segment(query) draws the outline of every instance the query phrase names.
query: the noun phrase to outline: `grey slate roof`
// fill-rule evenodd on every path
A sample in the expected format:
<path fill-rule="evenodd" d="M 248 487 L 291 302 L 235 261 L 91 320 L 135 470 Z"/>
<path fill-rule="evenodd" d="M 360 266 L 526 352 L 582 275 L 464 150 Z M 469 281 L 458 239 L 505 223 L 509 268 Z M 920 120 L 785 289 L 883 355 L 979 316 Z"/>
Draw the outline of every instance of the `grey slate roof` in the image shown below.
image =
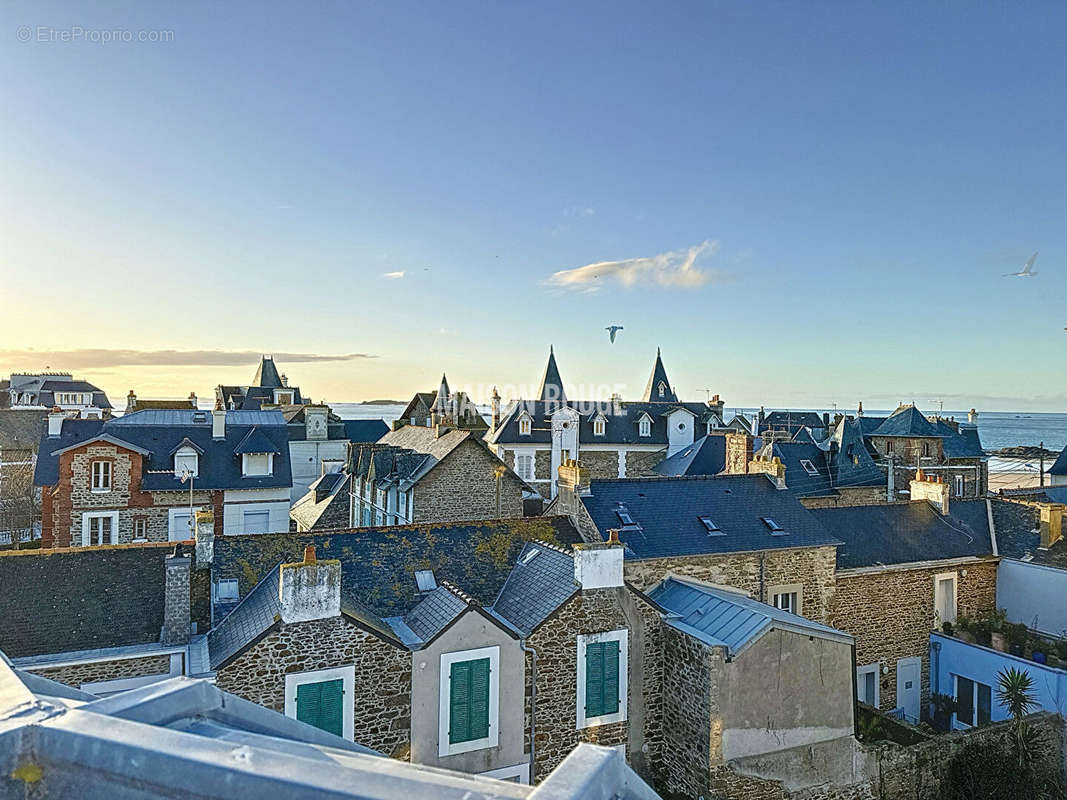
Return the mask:
<path fill-rule="evenodd" d="M 822 417 L 817 413 L 809 411 L 772 411 L 764 417 L 763 421 L 759 428 L 759 433 L 771 430 L 787 431 L 791 434 L 795 434 L 804 427 L 820 429 L 825 427 L 825 423 Z"/>
<path fill-rule="evenodd" d="M 887 480 L 865 447 L 859 426 L 845 417 L 824 441 L 816 443 L 807 429 L 803 429 L 793 441 L 770 443 L 771 454 L 780 458 L 786 468 L 786 483 L 793 492 L 802 497 L 831 496 L 840 488 L 885 485 Z M 811 474 L 804 462 L 811 465 L 816 474 Z"/>
<path fill-rule="evenodd" d="M 716 475 L 725 468 L 726 437 L 721 434 L 707 434 L 688 446 L 654 466 L 652 470 L 661 475 L 670 476 Z"/>
<path fill-rule="evenodd" d="M 253 426 L 247 433 L 234 450 L 237 455 L 248 454 L 264 454 L 271 453 L 276 454 L 281 452 L 281 448 L 263 431 L 257 426 Z"/>
<path fill-rule="evenodd" d="M 1047 471 L 1048 474 L 1057 475 L 1067 475 L 1067 447 L 1062 451 L 1059 455 L 1054 463 Z"/>
<path fill-rule="evenodd" d="M 670 613 L 665 620 L 667 624 L 710 645 L 726 647 L 729 657 L 736 657 L 770 630 L 777 629 L 851 645 L 853 637 L 841 631 L 749 598 L 741 593 L 717 588 L 675 577 L 670 577 L 662 581 L 649 592 L 650 598 Z"/>
<path fill-rule="evenodd" d="M 269 630 L 278 619 L 281 609 L 279 597 L 279 569 L 276 565 L 265 576 L 220 623 L 207 634 L 211 670 L 216 670 L 248 644 Z"/>
<path fill-rule="evenodd" d="M 365 443 L 376 442 L 389 431 L 389 426 L 381 419 L 361 419 L 357 420 L 342 420 L 345 438 L 354 443 Z"/>
<path fill-rule="evenodd" d="M 877 428 L 867 435 L 871 436 L 900 437 L 914 438 L 919 437 L 936 437 L 940 435 L 937 430 L 914 405 L 902 405 L 896 410 Z"/>
<path fill-rule="evenodd" d="M 267 388 L 281 388 L 283 385 L 280 375 L 273 361 L 273 357 L 264 355 L 262 358 L 253 380 L 255 386 Z"/>
<path fill-rule="evenodd" d="M 538 392 L 538 401 L 543 402 L 553 402 L 557 404 L 566 402 L 565 393 L 562 380 L 557 366 L 552 347 L 550 345 L 550 355 L 543 374 Z"/>
<path fill-rule="evenodd" d="M 831 546 L 839 543 L 800 502 L 792 491 L 776 489 L 766 475 L 734 475 L 592 480 L 589 494 L 580 499 L 605 540 L 609 529 L 618 529 L 628 557 L 639 559 L 822 546 Z M 720 528 L 722 535 L 711 535 L 700 519 L 706 516 Z M 773 519 L 785 531 L 774 534 L 761 517 Z M 619 511 L 629 512 L 637 527 L 624 526 Z"/>
<path fill-rule="evenodd" d="M 977 425 L 960 424 L 959 432 L 951 425 L 941 418 L 937 418 L 934 424 L 937 434 L 943 437 L 943 453 L 946 458 L 984 458 L 985 454 L 980 441 Z"/>
<path fill-rule="evenodd" d="M 425 595 L 403 618 L 405 625 L 413 632 L 420 642 L 429 642 L 442 630 L 467 609 L 468 603 L 446 585 L 438 585 L 435 589 Z"/>
<path fill-rule="evenodd" d="M 506 621 L 525 636 L 530 635 L 551 614 L 571 597 L 579 588 L 575 581 L 573 555 L 537 541 L 526 543 L 492 607 L 493 613 Z"/>
<path fill-rule="evenodd" d="M 32 409 L 20 410 L 5 409 L 0 411 L 0 450 L 18 450 L 35 451 L 42 436 L 46 429 L 48 411 Z"/>
<path fill-rule="evenodd" d="M 189 488 L 173 474 L 173 453 L 185 438 L 194 443 L 201 453 L 195 487 L 204 490 L 290 487 L 292 483 L 288 441 L 283 418 L 279 412 L 227 412 L 226 438 L 215 440 L 212 435 L 211 413 L 188 410 L 155 410 L 151 409 L 107 420 L 64 419 L 60 437 L 41 436 L 34 478 L 35 486 L 53 486 L 57 483 L 59 462 L 57 451 L 80 445 L 98 436 L 109 436 L 149 452 L 143 463 L 142 489 L 178 491 Z M 268 476 L 243 476 L 238 447 L 254 431 L 255 446 L 274 448 L 273 474 Z"/>
<path fill-rule="evenodd" d="M 999 553 L 1003 557 L 1025 561 L 1063 569 L 1067 569 L 1067 541 L 1061 540 L 1047 549 L 1041 549 L 1040 518 L 1038 508 L 1021 503 L 1002 500 L 991 500 Z M 1063 502 L 1050 495 L 1047 500 L 1054 502 Z M 1046 488 L 1043 493 L 1048 494 L 1050 490 Z"/>
<path fill-rule="evenodd" d="M 661 357 L 659 348 L 657 348 L 656 359 L 642 398 L 643 402 L 652 402 L 656 401 L 667 402 L 678 402 L 678 398 L 668 379 Z"/>
<path fill-rule="evenodd" d="M 986 500 L 953 500 L 949 503 L 949 517 L 943 517 L 926 501 L 850 507 L 815 509 L 810 511 L 830 533 L 844 543 L 837 550 L 837 568 L 844 569 L 993 555 Z"/>

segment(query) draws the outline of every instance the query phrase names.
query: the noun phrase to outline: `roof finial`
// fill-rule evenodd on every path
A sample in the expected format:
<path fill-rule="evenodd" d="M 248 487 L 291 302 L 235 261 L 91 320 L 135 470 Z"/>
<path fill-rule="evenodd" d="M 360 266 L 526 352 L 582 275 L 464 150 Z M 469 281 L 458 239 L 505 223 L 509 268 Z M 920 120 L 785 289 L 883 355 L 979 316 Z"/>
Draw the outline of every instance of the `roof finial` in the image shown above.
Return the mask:
<path fill-rule="evenodd" d="M 661 355 L 661 350 L 659 346 L 657 346 L 657 357 L 658 359 Z"/>

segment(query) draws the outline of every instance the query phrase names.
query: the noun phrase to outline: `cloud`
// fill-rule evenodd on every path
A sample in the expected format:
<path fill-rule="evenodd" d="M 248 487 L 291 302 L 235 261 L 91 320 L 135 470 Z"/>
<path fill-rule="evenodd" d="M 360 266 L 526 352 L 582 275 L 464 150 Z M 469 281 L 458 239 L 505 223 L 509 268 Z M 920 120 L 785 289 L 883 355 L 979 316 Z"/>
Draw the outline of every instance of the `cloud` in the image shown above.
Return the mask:
<path fill-rule="evenodd" d="M 389 272 L 383 273 L 383 277 L 394 280 L 397 279 L 402 279 L 405 275 L 405 271 L 395 271 L 393 272 Z"/>
<path fill-rule="evenodd" d="M 43 370 L 46 366 L 54 370 L 69 370 L 137 366 L 245 366 L 259 362 L 262 353 L 251 351 L 193 350 L 186 351 L 166 350 L 81 349 L 64 351 L 0 349 L 0 361 L 16 369 Z M 378 356 L 362 353 L 328 355 L 305 353 L 273 353 L 275 361 L 281 363 L 337 362 L 373 358 Z"/>
<path fill-rule="evenodd" d="M 564 210 L 564 215 L 570 217 L 590 217 L 596 215 L 596 209 L 592 207 L 569 207 Z"/>
<path fill-rule="evenodd" d="M 613 261 L 598 262 L 571 269 L 554 272 L 544 283 L 559 288 L 582 291 L 596 291 L 611 280 L 627 288 L 642 285 L 657 285 L 670 288 L 695 288 L 710 283 L 724 283 L 734 279 L 734 274 L 717 270 L 700 269 L 698 263 L 714 255 L 720 246 L 717 241 L 707 240 L 698 245 L 653 256 Z"/>

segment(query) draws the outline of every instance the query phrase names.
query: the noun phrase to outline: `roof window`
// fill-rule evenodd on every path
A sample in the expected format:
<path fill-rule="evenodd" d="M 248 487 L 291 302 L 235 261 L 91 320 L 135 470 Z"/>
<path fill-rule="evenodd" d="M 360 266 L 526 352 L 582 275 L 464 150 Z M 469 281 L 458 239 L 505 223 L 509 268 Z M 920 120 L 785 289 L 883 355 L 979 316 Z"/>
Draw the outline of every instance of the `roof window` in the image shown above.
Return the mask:
<path fill-rule="evenodd" d="M 699 519 L 709 535 L 725 535 L 723 531 L 719 527 L 710 517 L 702 516 Z"/>
<path fill-rule="evenodd" d="M 773 518 L 767 517 L 761 517 L 762 521 L 771 532 L 774 535 L 782 535 L 786 533 L 785 529 L 778 524 Z"/>
<path fill-rule="evenodd" d="M 520 558 L 519 563 L 521 565 L 528 565 L 536 558 L 539 553 L 539 551 L 535 549 L 531 549 Z"/>
<path fill-rule="evenodd" d="M 434 574 L 432 570 L 416 570 L 414 575 L 419 593 L 432 591 L 437 587 L 437 583 Z"/>
<path fill-rule="evenodd" d="M 800 464 L 809 475 L 815 476 L 819 474 L 818 470 L 810 460 L 806 459 L 801 459 Z"/>
<path fill-rule="evenodd" d="M 620 505 L 616 510 L 616 514 L 621 523 L 625 526 L 634 527 L 637 525 L 629 512 L 624 506 Z"/>

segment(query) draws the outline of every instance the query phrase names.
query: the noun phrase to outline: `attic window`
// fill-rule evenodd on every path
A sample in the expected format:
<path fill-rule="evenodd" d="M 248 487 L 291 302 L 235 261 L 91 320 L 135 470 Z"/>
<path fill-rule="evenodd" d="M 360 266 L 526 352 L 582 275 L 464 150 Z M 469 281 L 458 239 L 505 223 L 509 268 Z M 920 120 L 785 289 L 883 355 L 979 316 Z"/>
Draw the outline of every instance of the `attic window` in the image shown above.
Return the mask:
<path fill-rule="evenodd" d="M 207 422 L 207 416 L 206 412 L 198 411 L 192 415 L 192 420 L 194 424 L 199 424 Z"/>
<path fill-rule="evenodd" d="M 639 432 L 640 436 L 645 437 L 650 436 L 650 422 L 647 416 L 640 420 L 639 427 Z"/>
<path fill-rule="evenodd" d="M 432 570 L 415 570 L 414 575 L 419 593 L 433 591 L 437 586 L 434 574 Z"/>
<path fill-rule="evenodd" d="M 815 476 L 819 474 L 818 470 L 810 460 L 805 459 L 801 459 L 800 464 L 809 475 Z"/>
<path fill-rule="evenodd" d="M 761 517 L 762 522 L 763 522 L 773 535 L 781 535 L 785 534 L 785 529 L 780 526 L 773 518 L 767 517 Z"/>
<path fill-rule="evenodd" d="M 237 579 L 220 579 L 216 585 L 216 600 L 221 601 L 235 601 L 239 599 L 238 592 L 238 583 Z"/>
<path fill-rule="evenodd" d="M 598 418 L 594 420 L 593 427 L 593 431 L 594 435 L 599 436 L 603 436 L 605 433 L 605 424 L 603 418 Z"/>
<path fill-rule="evenodd" d="M 706 516 L 702 516 L 698 518 L 705 528 L 709 535 L 725 535 L 723 531 L 719 527 L 712 519 Z"/>
<path fill-rule="evenodd" d="M 519 420 L 519 434 L 523 436 L 528 436 L 531 432 L 531 421 L 529 417 L 524 417 Z"/>
<path fill-rule="evenodd" d="M 623 525 L 632 527 L 636 525 L 631 515 L 625 507 L 620 506 L 616 511 L 616 514 L 618 518 Z"/>
<path fill-rule="evenodd" d="M 519 562 L 520 565 L 527 565 L 531 563 L 536 557 L 539 553 L 539 551 L 535 549 L 531 549 L 531 550 L 524 554 L 521 558 Z"/>

